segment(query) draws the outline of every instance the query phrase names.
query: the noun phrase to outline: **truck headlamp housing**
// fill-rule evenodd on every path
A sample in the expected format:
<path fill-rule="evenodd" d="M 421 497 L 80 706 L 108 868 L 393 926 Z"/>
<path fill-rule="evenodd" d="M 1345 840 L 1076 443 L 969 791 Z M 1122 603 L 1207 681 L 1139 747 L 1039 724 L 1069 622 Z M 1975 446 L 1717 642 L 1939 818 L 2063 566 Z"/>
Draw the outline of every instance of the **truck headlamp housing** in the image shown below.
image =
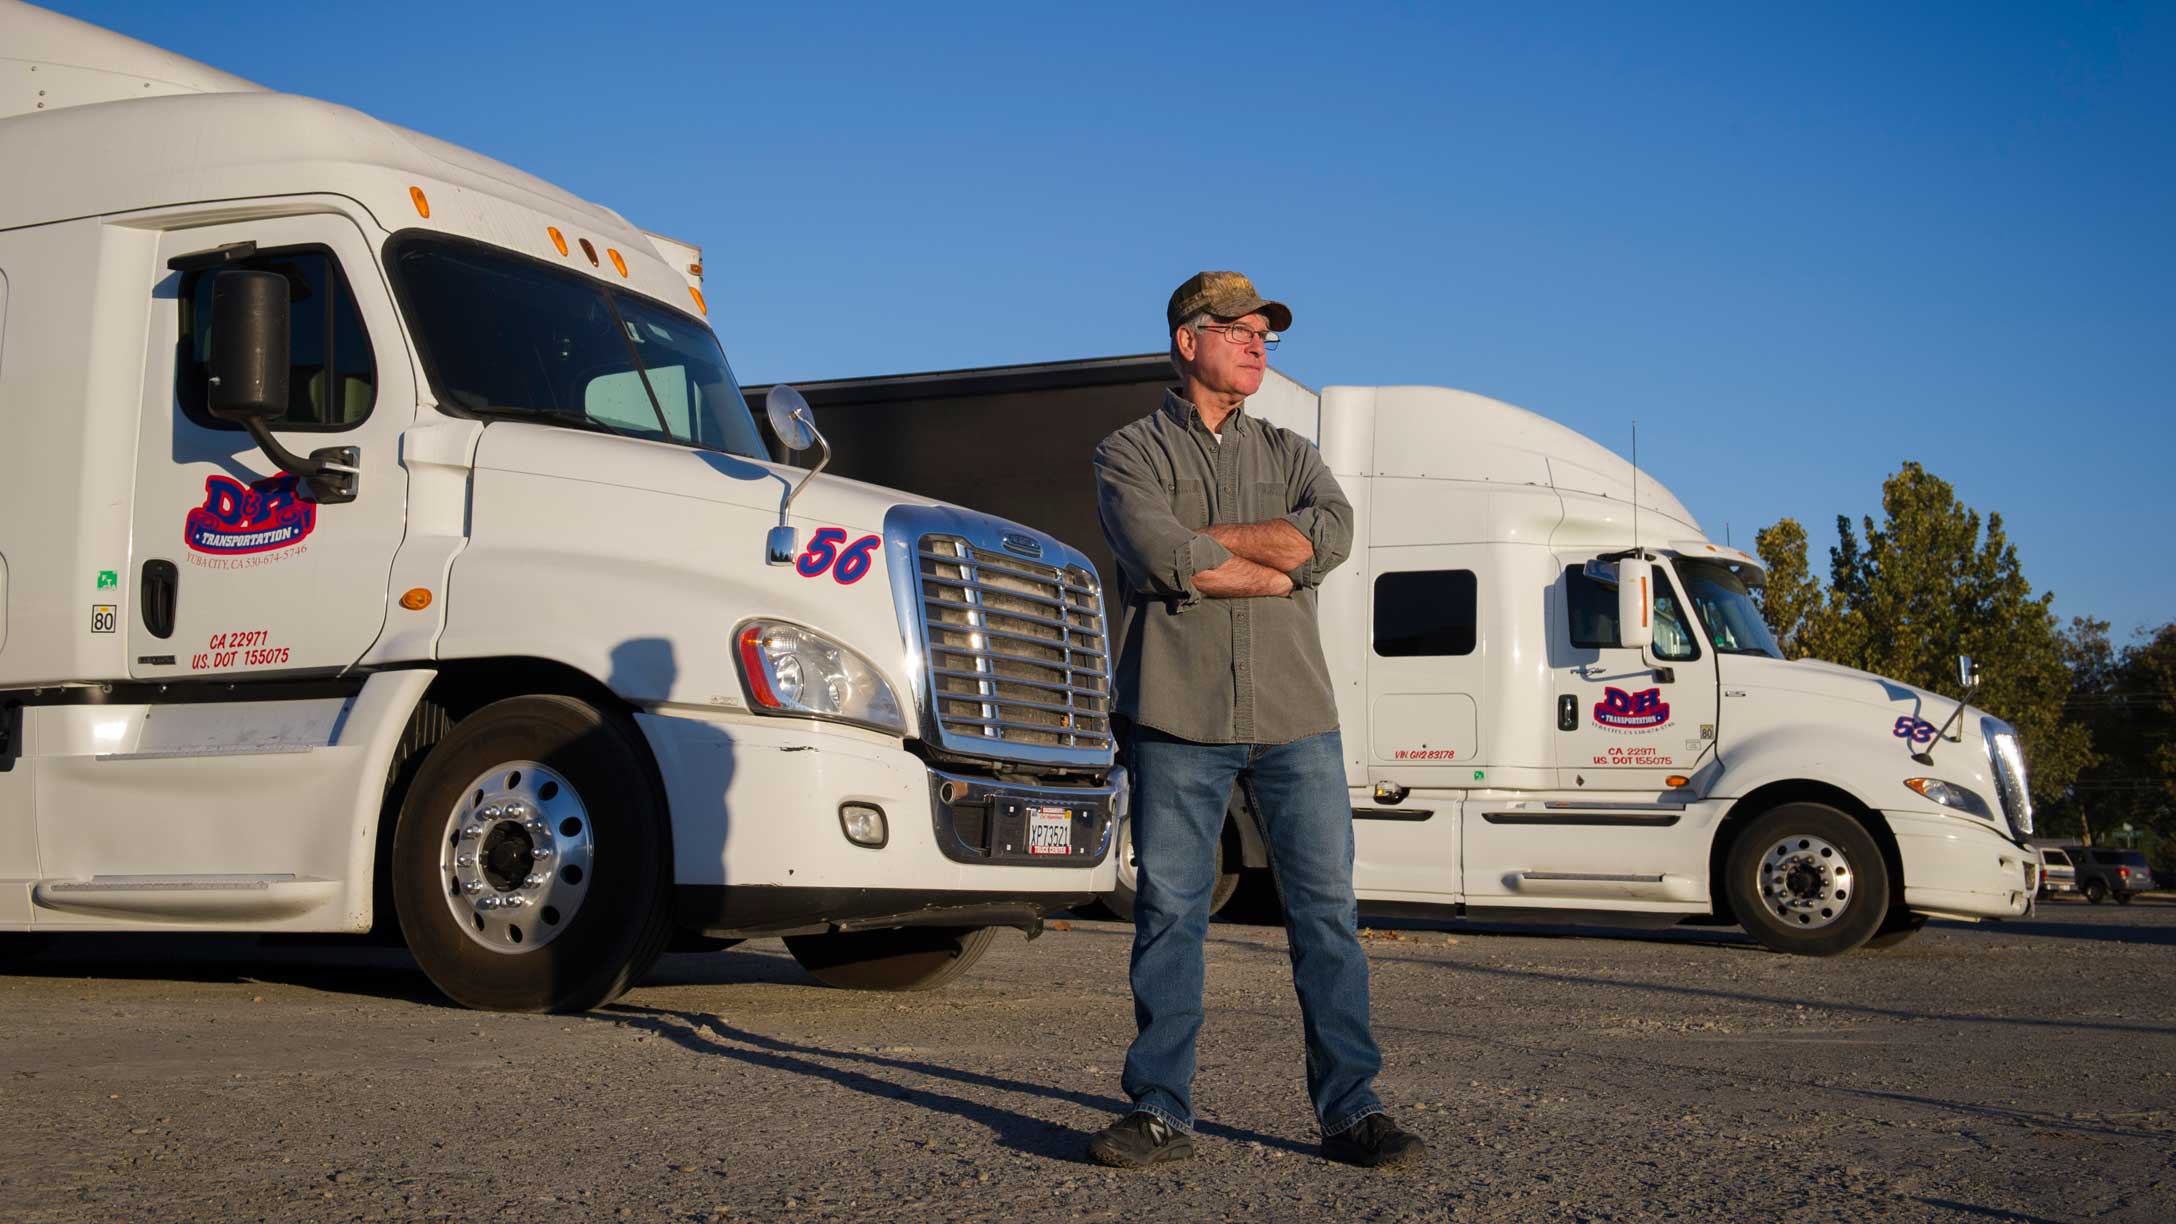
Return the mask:
<path fill-rule="evenodd" d="M 904 735 L 906 727 L 899 703 L 885 679 L 865 658 L 849 648 L 811 630 L 785 622 L 760 620 L 746 623 L 736 633 L 736 652 L 752 709 L 760 713 L 819 718 L 851 723 Z"/>
<path fill-rule="evenodd" d="M 1904 786 L 1940 805 L 1991 821 L 1995 819 L 1993 811 L 1984 799 L 1972 790 L 1941 780 L 1921 777 L 1904 780 Z"/>
<path fill-rule="evenodd" d="M 2002 805 L 2016 836 L 2021 839 L 2031 836 L 2034 830 L 2034 815 L 2020 740 L 2014 728 L 1993 718 L 1983 718 L 1982 727 L 1989 759 Z"/>

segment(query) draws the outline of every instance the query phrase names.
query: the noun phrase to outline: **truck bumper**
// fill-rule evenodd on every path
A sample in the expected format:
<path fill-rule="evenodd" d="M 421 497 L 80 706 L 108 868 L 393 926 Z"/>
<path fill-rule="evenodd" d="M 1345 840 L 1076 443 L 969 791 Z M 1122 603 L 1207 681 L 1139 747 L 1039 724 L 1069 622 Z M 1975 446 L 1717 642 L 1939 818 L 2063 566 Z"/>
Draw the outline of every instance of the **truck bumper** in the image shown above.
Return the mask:
<path fill-rule="evenodd" d="M 1038 916 L 1110 891 L 1115 885 L 1113 788 L 984 787 L 973 796 L 900 747 L 819 723 L 640 714 L 635 718 L 657 759 L 671 813 L 678 901 L 683 925 L 714 933 L 748 934 L 903 925 L 1031 925 Z M 1005 812 L 1025 821 L 1024 808 L 1069 814 L 1072 854 L 1008 854 L 996 831 Z M 939 796 L 992 799 L 991 853 L 980 859 L 960 851 L 955 806 Z M 849 803 L 881 810 L 888 835 L 881 846 L 859 846 L 846 837 L 840 809 Z"/>
<path fill-rule="evenodd" d="M 1917 912 L 1972 918 L 2020 917 L 2030 911 L 2038 886 L 2039 856 L 1984 825 L 1953 817 L 1918 812 L 1889 810 L 1882 813 L 1897 841 L 1904 873 L 1903 904 Z"/>

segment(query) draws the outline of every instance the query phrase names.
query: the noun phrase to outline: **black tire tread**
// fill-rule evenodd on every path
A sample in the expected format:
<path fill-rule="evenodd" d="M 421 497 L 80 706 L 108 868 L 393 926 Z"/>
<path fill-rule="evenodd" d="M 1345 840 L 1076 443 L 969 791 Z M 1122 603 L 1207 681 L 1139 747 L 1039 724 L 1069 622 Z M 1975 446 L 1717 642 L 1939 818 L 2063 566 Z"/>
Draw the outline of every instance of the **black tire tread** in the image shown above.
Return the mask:
<path fill-rule="evenodd" d="M 980 960 L 994 940 L 996 928 L 911 927 L 783 937 L 787 948 L 804 970 L 829 986 L 844 989 L 898 992 L 936 989 L 958 978 Z"/>
<path fill-rule="evenodd" d="M 1834 956 L 1865 945 L 1889 917 L 1893 882 L 1889 878 L 1887 864 L 1871 832 L 1848 813 L 1827 804 L 1789 801 L 1761 814 L 1744 828 L 1725 856 L 1725 892 L 1745 931 L 1763 945 L 1780 952 L 1813 956 Z M 1840 920 L 1811 933 L 1792 930 L 1770 917 L 1759 896 L 1750 890 L 1754 867 L 1769 843 L 1795 835 L 1813 835 L 1838 845 L 1852 861 L 1856 876 L 1850 909 Z"/>
<path fill-rule="evenodd" d="M 428 753 L 403 800 L 390 869 L 401 928 L 412 953 L 436 986 L 458 1004 L 486 1010 L 578 1013 L 604 1005 L 636 983 L 653 966 L 676 929 L 671 908 L 669 820 L 650 773 L 646 746 L 626 719 L 569 696 L 537 695 L 505 699 L 483 707 L 457 723 Z M 588 781 L 593 824 L 606 798 L 631 821 L 632 846 L 648 840 L 652 857 L 645 874 L 633 877 L 640 889 L 623 924 L 595 929 L 602 960 L 563 972 L 560 966 L 586 948 L 571 929 L 548 946 L 502 965 L 474 960 L 463 947 L 466 935 L 442 933 L 451 926 L 438 901 L 438 837 L 445 815 L 442 793 L 514 749 L 476 752 L 476 745 L 506 734 L 538 736 L 530 756 L 551 763 L 618 775 Z M 602 912 L 589 909 L 601 899 L 594 891 L 579 920 L 604 921 Z M 497 971 L 515 966 L 541 979 L 527 982 Z M 614 940 L 613 930 L 630 931 L 632 936 Z"/>

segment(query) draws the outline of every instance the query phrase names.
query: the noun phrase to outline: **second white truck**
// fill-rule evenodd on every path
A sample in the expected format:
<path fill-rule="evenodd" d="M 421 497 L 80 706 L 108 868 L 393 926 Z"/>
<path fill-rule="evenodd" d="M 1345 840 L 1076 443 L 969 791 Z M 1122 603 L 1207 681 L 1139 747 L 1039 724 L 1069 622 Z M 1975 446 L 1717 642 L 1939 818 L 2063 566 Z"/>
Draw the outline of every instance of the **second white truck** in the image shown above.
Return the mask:
<path fill-rule="evenodd" d="M 1480 395 L 1435 387 L 1330 387 L 1317 394 L 1273 370 L 1247 411 L 1315 442 L 1358 512 L 1353 553 L 1319 590 L 1323 641 L 1339 703 L 1357 847 L 1355 880 L 1365 913 L 1582 912 L 1635 921 L 1735 921 L 1771 948 L 1820 955 L 1903 938 L 1933 915 L 1992 919 L 2026 913 L 2038 884 L 2025 766 L 2014 730 L 1991 713 L 1884 678 L 1812 660 L 1785 661 L 1749 594 L 1764 579 L 1758 558 L 1711 540 L 1666 487 L 1638 473 L 1623 458 L 1549 419 Z M 1090 541 L 1096 523 L 1090 459 L 1096 438 L 1156 407 L 1170 367 L 1158 356 L 806 384 L 807 395 L 873 445 L 840 454 L 846 471 L 969 503 Z M 915 427 L 1007 450 L 1006 478 L 968 488 L 913 435 Z M 1236 795 L 1224 845 L 1225 895 L 1268 865 L 1251 817 Z M 1131 866 L 1123 854 L 1114 908 L 1126 909 Z"/>

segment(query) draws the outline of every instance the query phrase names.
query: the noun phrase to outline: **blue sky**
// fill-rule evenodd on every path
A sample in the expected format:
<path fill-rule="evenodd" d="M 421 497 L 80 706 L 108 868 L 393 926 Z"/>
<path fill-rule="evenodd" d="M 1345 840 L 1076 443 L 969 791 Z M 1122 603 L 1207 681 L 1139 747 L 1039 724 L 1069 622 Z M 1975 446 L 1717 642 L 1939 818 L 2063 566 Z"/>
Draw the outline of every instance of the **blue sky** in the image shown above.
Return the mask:
<path fill-rule="evenodd" d="M 1812 530 L 1820 571 L 1837 513 L 1878 513 L 1880 481 L 1909 458 L 1954 482 L 1968 505 L 2001 512 L 2031 581 L 2055 592 L 2057 613 L 2109 618 L 2117 634 L 2176 618 L 2176 566 L 2159 552 L 2176 522 L 2176 240 L 2176 7 L 2167 4 L 1473 5 L 647 5 L 164 3 L 62 1 L 56 7 L 268 85 L 338 101 L 494 155 L 704 248 L 711 314 L 744 381 L 800 380 L 1160 350 L 1165 296 L 1195 269 L 1236 266 L 1296 311 L 1278 366 L 1306 383 L 1430 383 L 1474 389 L 1537 410 L 1623 449 L 1636 417 L 1645 461 L 1720 539 L 1794 515 Z"/>

